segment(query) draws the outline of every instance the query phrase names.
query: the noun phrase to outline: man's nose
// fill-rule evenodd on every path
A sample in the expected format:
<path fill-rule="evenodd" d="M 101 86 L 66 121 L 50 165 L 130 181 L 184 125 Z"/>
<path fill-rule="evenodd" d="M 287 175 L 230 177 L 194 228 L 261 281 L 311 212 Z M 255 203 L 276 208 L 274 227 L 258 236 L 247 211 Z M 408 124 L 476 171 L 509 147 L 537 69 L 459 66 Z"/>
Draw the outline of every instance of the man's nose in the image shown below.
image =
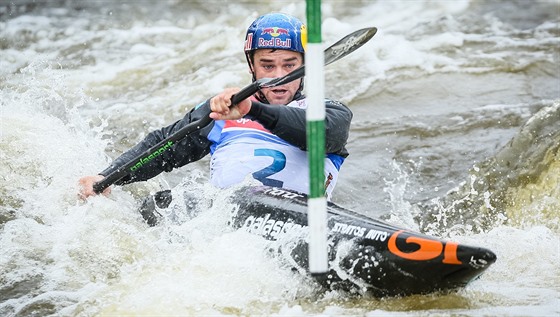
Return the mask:
<path fill-rule="evenodd" d="M 287 75 L 289 72 L 284 69 L 281 67 L 276 67 L 273 74 L 275 78 L 281 77 Z"/>

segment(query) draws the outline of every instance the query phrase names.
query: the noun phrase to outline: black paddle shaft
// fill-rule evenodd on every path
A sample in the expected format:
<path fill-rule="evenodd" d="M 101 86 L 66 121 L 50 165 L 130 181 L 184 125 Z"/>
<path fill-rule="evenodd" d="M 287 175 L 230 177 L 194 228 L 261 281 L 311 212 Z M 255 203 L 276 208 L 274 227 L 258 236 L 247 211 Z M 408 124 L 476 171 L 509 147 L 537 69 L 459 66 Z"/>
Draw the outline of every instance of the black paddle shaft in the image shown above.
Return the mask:
<path fill-rule="evenodd" d="M 137 156 L 105 177 L 101 181 L 94 183 L 93 188 L 94 192 L 98 194 L 102 192 L 111 185 L 133 172 L 137 167 L 142 165 L 144 161 L 148 161 L 181 140 L 188 135 L 210 124 L 212 121 L 208 113 L 200 119 L 187 125 Z M 353 32 L 329 47 L 324 51 L 325 61 L 325 66 L 349 54 L 370 40 L 377 33 L 377 28 L 376 27 L 366 28 Z M 240 102 L 256 93 L 259 89 L 280 86 L 305 76 L 305 65 L 302 66 L 290 73 L 282 77 L 272 79 L 268 78 L 260 79 L 245 87 L 232 97 L 232 106 Z"/>

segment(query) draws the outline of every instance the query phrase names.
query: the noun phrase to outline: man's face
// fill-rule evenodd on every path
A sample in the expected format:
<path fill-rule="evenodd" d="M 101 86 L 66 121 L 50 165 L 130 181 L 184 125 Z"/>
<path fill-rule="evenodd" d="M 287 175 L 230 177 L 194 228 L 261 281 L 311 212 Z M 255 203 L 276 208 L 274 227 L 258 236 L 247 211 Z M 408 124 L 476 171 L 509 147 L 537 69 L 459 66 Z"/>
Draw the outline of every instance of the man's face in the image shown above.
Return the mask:
<path fill-rule="evenodd" d="M 284 76 L 296 69 L 303 64 L 303 55 L 297 52 L 285 50 L 260 49 L 255 52 L 254 57 L 253 69 L 256 79 L 267 78 L 275 78 Z M 264 95 L 271 104 L 276 104 L 285 105 L 292 101 L 299 88 L 302 79 L 298 79 L 284 85 L 270 88 L 265 88 L 261 90 Z"/>

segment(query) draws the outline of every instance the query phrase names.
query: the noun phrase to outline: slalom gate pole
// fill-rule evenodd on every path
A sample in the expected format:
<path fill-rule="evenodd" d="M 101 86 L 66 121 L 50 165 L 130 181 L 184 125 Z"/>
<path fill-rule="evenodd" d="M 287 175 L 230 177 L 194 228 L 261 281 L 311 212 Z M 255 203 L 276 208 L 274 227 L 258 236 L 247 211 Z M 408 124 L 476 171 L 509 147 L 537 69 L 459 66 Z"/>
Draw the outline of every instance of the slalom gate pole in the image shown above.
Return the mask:
<path fill-rule="evenodd" d="M 324 91 L 324 53 L 322 47 L 321 24 L 321 0 L 306 0 L 307 30 L 307 42 L 305 54 L 306 74 L 305 78 L 308 98 L 308 106 L 306 114 L 306 125 L 309 163 L 309 175 L 310 187 L 308 199 L 308 225 L 310 230 L 309 243 L 309 269 L 311 274 L 320 274 L 328 272 L 327 235 L 327 214 L 326 207 L 324 166 L 325 154 L 325 128 L 324 124 L 325 114 Z"/>

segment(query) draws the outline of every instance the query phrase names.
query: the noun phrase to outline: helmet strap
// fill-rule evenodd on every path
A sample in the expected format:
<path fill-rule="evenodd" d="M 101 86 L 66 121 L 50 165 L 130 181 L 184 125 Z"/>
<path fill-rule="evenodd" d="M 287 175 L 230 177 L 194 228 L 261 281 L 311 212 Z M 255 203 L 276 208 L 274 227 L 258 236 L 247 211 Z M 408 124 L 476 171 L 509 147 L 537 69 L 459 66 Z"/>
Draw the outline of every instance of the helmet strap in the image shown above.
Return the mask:
<path fill-rule="evenodd" d="M 252 82 L 255 82 L 256 80 L 256 76 L 254 70 L 253 65 L 251 61 L 250 54 L 254 53 L 252 52 L 248 52 L 244 55 L 246 55 L 247 62 L 252 76 Z M 269 102 L 264 95 L 261 90 L 258 90 L 254 95 L 258 101 L 262 102 L 263 103 L 269 104 Z"/>

